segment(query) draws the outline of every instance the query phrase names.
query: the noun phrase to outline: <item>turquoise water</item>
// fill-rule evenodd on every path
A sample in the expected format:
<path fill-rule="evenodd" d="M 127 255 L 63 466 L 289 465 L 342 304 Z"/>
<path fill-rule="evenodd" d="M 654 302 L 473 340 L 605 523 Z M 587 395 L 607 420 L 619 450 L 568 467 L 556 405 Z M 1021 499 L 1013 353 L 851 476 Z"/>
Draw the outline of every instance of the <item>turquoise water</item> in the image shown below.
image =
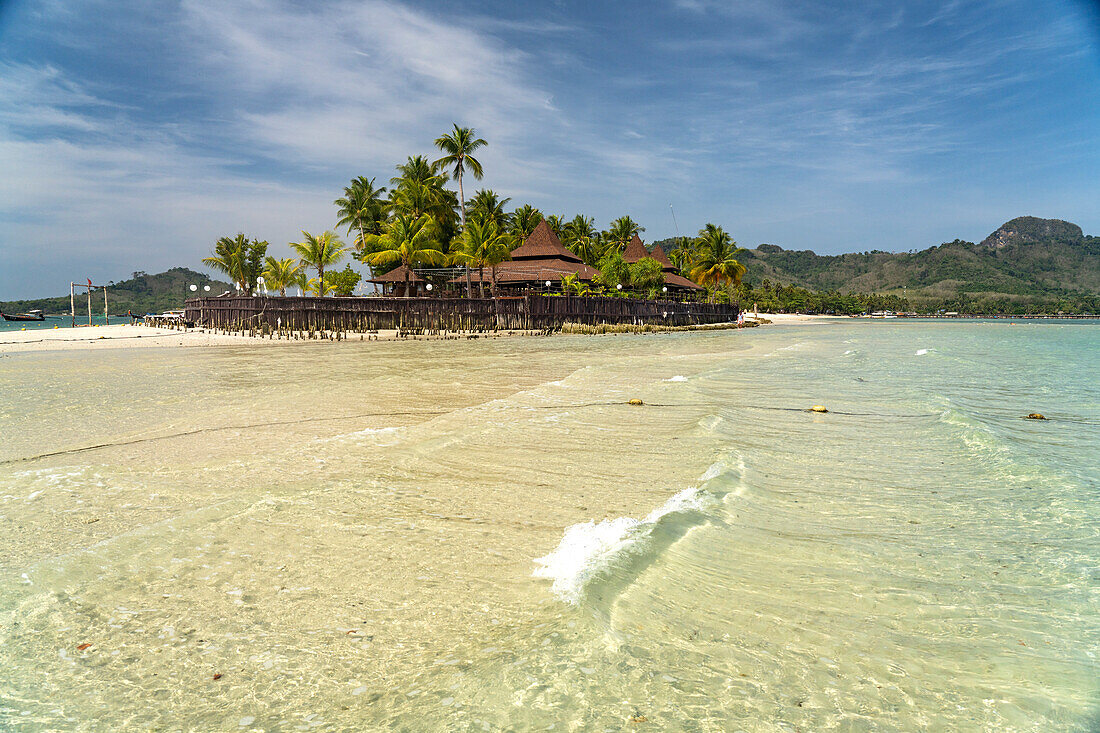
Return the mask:
<path fill-rule="evenodd" d="M 7 321 L 0 318 L 0 332 L 11 331 L 48 329 L 69 327 L 73 324 L 71 316 L 48 316 L 42 321 Z M 130 322 L 128 318 L 120 316 L 113 316 L 109 319 L 111 324 L 121 324 Z M 103 325 L 107 322 L 103 315 L 93 316 L 91 320 L 92 325 Z M 76 322 L 77 326 L 88 325 L 88 318 L 86 314 L 82 317 L 78 315 Z"/>
<path fill-rule="evenodd" d="M 7 354 L 0 362 L 0 554 L 0 730 L 42 730 L 798 730 L 1089 731 L 1100 726 L 1100 379 L 1100 328 L 1096 322 L 844 322 L 729 332 L 398 343 L 293 344 L 273 347 Z M 106 443 L 106 448 L 13 462 L 24 457 Z"/>

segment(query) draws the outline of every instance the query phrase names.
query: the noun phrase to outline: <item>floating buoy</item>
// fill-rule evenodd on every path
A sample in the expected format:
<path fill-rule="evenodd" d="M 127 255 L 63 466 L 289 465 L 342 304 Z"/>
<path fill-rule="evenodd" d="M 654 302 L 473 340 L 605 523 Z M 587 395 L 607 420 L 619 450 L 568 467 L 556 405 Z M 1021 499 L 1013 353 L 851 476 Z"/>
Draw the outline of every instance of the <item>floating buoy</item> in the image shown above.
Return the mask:
<path fill-rule="evenodd" d="M 815 405 L 808 409 L 810 412 L 819 413 L 827 413 L 828 411 L 826 407 L 822 405 Z"/>
<path fill-rule="evenodd" d="M 1037 420 L 1046 420 L 1045 416 L 1039 413 L 1031 413 L 1026 416 L 1026 419 Z"/>
<path fill-rule="evenodd" d="M 644 403 L 641 399 L 633 398 L 635 399 L 630 399 L 627 403 L 627 404 L 632 405 L 644 405 Z"/>

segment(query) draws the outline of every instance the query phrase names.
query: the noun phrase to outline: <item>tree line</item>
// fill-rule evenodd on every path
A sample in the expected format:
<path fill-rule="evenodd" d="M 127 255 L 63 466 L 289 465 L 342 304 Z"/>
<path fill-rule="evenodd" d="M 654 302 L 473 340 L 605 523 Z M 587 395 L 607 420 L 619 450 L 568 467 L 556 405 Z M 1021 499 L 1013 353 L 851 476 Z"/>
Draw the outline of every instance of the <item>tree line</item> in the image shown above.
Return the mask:
<path fill-rule="evenodd" d="M 418 154 L 401 163 L 386 187 L 363 175 L 353 179 L 334 203 L 337 209 L 336 230 L 344 230 L 348 243 L 333 229 L 316 235 L 303 230 L 301 242 L 288 243 L 295 257 L 277 258 L 268 254 L 269 243 L 241 235 L 220 238 L 204 264 L 226 273 L 243 292 L 253 294 L 262 280 L 264 288 L 285 294 L 286 288 L 296 286 L 314 295 L 350 295 L 360 279 L 348 264 L 342 272 L 332 269 L 349 257 L 368 265 L 374 274 L 383 274 L 397 267 L 463 267 L 467 273 L 466 292 L 472 296 L 470 269 L 479 271 L 479 293 L 484 297 L 484 271 L 490 269 L 490 285 L 495 295 L 495 270 L 544 220 L 570 251 L 603 274 L 590 284 L 563 277 L 562 288 L 568 292 L 642 295 L 653 298 L 665 283 L 660 264 L 650 258 L 629 265 L 621 255 L 632 238 L 646 230 L 629 216 L 620 216 L 601 231 L 593 218 L 579 213 L 570 220 L 560 215 L 547 215 L 529 204 L 511 207 L 512 200 L 490 189 L 479 189 L 467 201 L 464 192 L 466 178 L 482 179 L 485 170 L 475 154 L 488 143 L 472 129 L 457 126 L 434 141 L 441 154 L 435 161 Z M 742 250 L 722 227 L 707 223 L 696 238 L 687 238 L 669 255 L 684 274 L 702 286 L 713 299 L 739 284 L 746 270 L 735 258 Z M 448 187 L 453 180 L 458 192 Z"/>

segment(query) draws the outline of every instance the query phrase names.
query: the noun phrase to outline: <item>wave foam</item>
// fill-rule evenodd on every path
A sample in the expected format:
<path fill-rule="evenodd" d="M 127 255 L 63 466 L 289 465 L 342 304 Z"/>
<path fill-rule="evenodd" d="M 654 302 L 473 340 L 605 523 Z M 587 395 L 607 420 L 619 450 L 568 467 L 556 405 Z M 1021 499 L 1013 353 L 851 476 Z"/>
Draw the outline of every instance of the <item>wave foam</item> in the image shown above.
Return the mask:
<path fill-rule="evenodd" d="M 714 500 L 714 496 L 698 488 L 692 488 L 681 491 L 641 520 L 629 517 L 623 517 L 597 522 L 591 520 L 568 527 L 558 547 L 551 553 L 534 561 L 540 566 L 534 571 L 533 576 L 552 579 L 552 590 L 560 599 L 575 605 L 583 599 L 586 586 L 591 580 L 604 574 L 624 555 L 641 553 L 650 535 L 661 520 L 671 515 L 703 510 Z"/>
<path fill-rule="evenodd" d="M 914 353 L 918 356 L 922 355 L 925 355 L 932 351 L 931 349 L 920 349 Z"/>
<path fill-rule="evenodd" d="M 687 377 L 682 375 L 677 375 L 663 381 L 670 382 L 684 382 L 688 381 Z"/>

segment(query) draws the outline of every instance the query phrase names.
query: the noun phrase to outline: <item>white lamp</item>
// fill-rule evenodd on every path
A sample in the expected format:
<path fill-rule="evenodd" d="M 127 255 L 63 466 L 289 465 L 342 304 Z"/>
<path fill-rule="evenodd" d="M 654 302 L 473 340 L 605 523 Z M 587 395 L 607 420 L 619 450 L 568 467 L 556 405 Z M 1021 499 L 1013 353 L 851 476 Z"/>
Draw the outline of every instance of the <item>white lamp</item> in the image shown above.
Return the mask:
<path fill-rule="evenodd" d="M 195 284 L 191 284 L 189 287 L 190 291 L 194 292 L 197 290 L 197 286 Z"/>
<path fill-rule="evenodd" d="M 619 291 L 623 290 L 622 289 L 622 285 L 621 283 L 616 285 L 616 289 Z"/>
<path fill-rule="evenodd" d="M 211 288 L 210 285 L 205 285 L 203 288 L 204 292 L 210 292 Z"/>
<path fill-rule="evenodd" d="M 427 284 L 426 285 L 426 290 L 431 291 L 433 286 L 431 285 L 433 284 L 429 283 Z"/>
<path fill-rule="evenodd" d="M 669 292 L 668 291 L 667 285 L 662 287 L 662 292 L 665 293 Z"/>
<path fill-rule="evenodd" d="M 545 282 L 545 287 L 548 288 L 551 286 L 551 282 L 548 280 L 546 281 Z"/>

